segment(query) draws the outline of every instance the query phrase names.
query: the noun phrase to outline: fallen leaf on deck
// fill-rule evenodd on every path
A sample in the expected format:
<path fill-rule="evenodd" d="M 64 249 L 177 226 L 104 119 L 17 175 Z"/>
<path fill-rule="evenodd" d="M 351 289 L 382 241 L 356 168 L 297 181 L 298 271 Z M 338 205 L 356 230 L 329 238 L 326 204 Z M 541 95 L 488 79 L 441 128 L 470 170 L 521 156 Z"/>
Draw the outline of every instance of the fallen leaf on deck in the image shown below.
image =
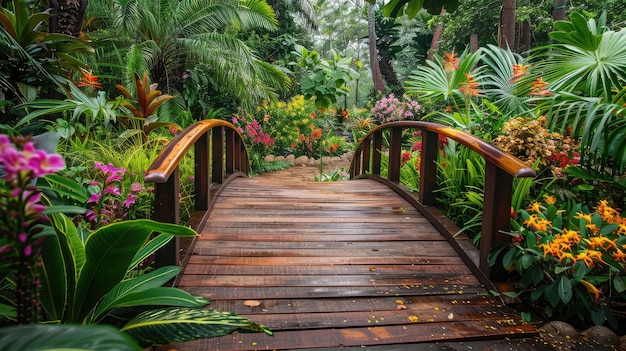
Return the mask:
<path fill-rule="evenodd" d="M 246 306 L 251 307 L 256 307 L 260 306 L 261 302 L 256 300 L 247 300 L 242 303 Z"/>

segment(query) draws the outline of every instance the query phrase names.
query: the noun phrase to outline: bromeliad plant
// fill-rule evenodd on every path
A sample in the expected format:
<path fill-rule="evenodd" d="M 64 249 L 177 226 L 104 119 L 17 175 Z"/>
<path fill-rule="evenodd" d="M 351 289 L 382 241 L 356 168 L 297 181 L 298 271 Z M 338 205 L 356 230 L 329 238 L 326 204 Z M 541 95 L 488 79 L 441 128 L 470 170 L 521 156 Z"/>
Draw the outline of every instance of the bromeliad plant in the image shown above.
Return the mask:
<path fill-rule="evenodd" d="M 543 306 L 543 312 L 549 317 L 570 319 L 577 316 L 582 322 L 598 325 L 607 324 L 613 328 L 617 327 L 616 313 L 622 313 L 618 309 L 626 297 L 626 220 L 617 209 L 612 208 L 607 201 L 601 200 L 593 211 L 580 204 L 559 205 L 554 196 L 544 196 L 544 202 L 532 202 L 526 210 L 520 210 L 512 222 L 511 244 L 497 248 L 492 252 L 491 260 L 503 253 L 503 266 L 510 271 L 517 272 L 521 277 L 521 295 L 526 295 L 536 304 Z"/>

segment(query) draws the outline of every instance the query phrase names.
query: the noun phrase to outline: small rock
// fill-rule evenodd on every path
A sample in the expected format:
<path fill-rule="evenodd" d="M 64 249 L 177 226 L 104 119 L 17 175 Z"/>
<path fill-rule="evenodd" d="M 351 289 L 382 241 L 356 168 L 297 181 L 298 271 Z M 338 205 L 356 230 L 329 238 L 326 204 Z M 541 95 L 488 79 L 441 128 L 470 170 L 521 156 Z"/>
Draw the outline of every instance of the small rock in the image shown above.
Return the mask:
<path fill-rule="evenodd" d="M 270 155 L 266 155 L 264 158 L 264 161 L 267 162 L 273 162 L 275 160 L 275 156 L 271 154 Z"/>
<path fill-rule="evenodd" d="M 309 159 L 306 165 L 309 166 L 314 167 L 319 165 L 319 161 L 312 158 L 310 159 Z"/>
<path fill-rule="evenodd" d="M 295 155 L 291 154 L 287 156 L 286 155 L 286 160 L 291 162 L 293 164 L 296 158 Z"/>
<path fill-rule="evenodd" d="M 285 157 L 283 156 L 277 156 L 273 159 L 276 161 L 285 161 Z"/>
<path fill-rule="evenodd" d="M 620 339 L 613 331 L 606 327 L 602 326 L 594 326 L 580 333 L 590 341 L 595 343 L 601 346 L 607 347 L 616 346 L 620 345 Z"/>
<path fill-rule="evenodd" d="M 567 323 L 559 321 L 552 321 L 539 328 L 540 336 L 543 341 L 554 347 L 558 346 L 565 350 L 567 350 L 574 346 L 577 341 L 581 339 L 580 335 L 573 326 Z"/>
<path fill-rule="evenodd" d="M 294 162 L 293 162 L 295 166 L 300 166 L 307 165 L 309 161 L 309 158 L 306 156 L 301 156 L 297 158 L 295 158 Z"/>

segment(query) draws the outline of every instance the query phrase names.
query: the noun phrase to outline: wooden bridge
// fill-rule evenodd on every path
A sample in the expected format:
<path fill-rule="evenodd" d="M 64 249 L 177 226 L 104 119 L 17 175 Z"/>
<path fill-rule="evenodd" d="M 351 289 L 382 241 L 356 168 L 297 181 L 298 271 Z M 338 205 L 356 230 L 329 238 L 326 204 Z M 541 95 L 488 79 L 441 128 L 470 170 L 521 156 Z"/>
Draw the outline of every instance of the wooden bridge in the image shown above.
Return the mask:
<path fill-rule="evenodd" d="M 537 331 L 489 291 L 497 290 L 490 279 L 501 279 L 506 272 L 490 269 L 486 257 L 490 247 L 507 239 L 499 231 L 508 229 L 512 178 L 533 176 L 534 172 L 516 159 L 465 133 L 434 124 L 422 122 L 395 122 L 373 129 L 358 147 L 351 166 L 351 180 L 347 182 L 319 183 L 264 176 L 248 178 L 249 165 L 245 147 L 238 132 L 227 121 L 211 120 L 200 122 L 184 131 L 164 150 L 144 177 L 155 184 L 156 220 L 178 223 L 178 164 L 193 146 L 195 161 L 195 212 L 189 223 L 201 234 L 186 255 L 181 255 L 181 243 L 176 242 L 158 252 L 157 265 L 180 264 L 186 268 L 175 284 L 189 292 L 210 298 L 214 309 L 234 312 L 271 329 L 275 335 L 237 334 L 167 346 L 162 350 L 256 350 L 323 349 L 412 350 L 455 349 L 452 345 L 474 345 L 480 349 L 498 342 L 512 343 L 511 339 L 532 337 Z M 479 153 L 486 161 L 484 213 L 480 253 L 464 236 L 452 236 L 459 230 L 433 206 L 439 134 L 451 138 Z M 420 194 L 411 194 L 399 184 L 403 133 L 414 128 L 422 131 Z M 381 177 L 381 149 L 388 155 L 388 172 Z M 519 349 L 535 350 L 541 347 L 523 344 Z"/>

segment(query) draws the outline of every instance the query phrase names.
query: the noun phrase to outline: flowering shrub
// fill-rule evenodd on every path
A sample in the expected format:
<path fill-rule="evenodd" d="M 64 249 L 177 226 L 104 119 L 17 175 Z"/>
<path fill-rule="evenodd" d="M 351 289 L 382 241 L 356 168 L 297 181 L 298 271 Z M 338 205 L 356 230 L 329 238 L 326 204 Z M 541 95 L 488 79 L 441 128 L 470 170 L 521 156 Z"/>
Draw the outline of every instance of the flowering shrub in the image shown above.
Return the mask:
<path fill-rule="evenodd" d="M 582 321 L 601 325 L 607 322 L 615 329 L 617 322 L 611 310 L 616 302 L 622 302 L 626 295 L 626 220 L 617 209 L 612 208 L 607 201 L 600 201 L 594 211 L 590 211 L 578 204 L 569 209 L 557 206 L 555 197 L 545 196 L 543 202 L 532 202 L 527 209 L 518 211 L 516 219 L 513 223 L 512 243 L 493 252 L 490 260 L 493 265 L 493 258 L 503 252 L 503 267 L 521 274 L 521 290 L 530 293 L 530 300 L 541 305 L 546 315 L 561 318 L 577 317 Z"/>
<path fill-rule="evenodd" d="M 494 144 L 504 151 L 517 157 L 532 167 L 537 160 L 542 167 L 549 167 L 555 176 L 562 176 L 561 170 L 568 165 L 576 165 L 580 159 L 579 146 L 571 137 L 549 132 L 545 127 L 547 119 L 544 115 L 536 119 L 531 117 L 515 117 L 504 123 L 503 134 L 494 139 Z"/>
<path fill-rule="evenodd" d="M 274 137 L 275 143 L 275 152 L 281 154 L 287 154 L 291 152 L 292 145 L 298 141 L 300 135 L 308 135 L 311 131 L 310 125 L 313 124 L 317 128 L 317 115 L 319 112 L 311 99 L 306 99 L 301 95 L 296 95 L 287 102 L 265 102 L 257 108 L 256 116 L 268 116 L 272 122 L 269 126 L 268 132 Z"/>
<path fill-rule="evenodd" d="M 138 182 L 134 182 L 124 187 L 124 177 L 126 170 L 123 168 L 117 168 L 110 163 L 106 165 L 100 162 L 95 162 L 94 170 L 98 171 L 97 179 L 89 183 L 88 189 L 91 194 L 87 204 L 90 209 L 85 215 L 85 219 L 91 224 L 92 228 L 127 219 L 148 218 L 149 213 L 143 213 L 138 216 L 138 204 L 150 203 L 148 191 Z"/>
<path fill-rule="evenodd" d="M 376 102 L 374 106 L 370 111 L 380 124 L 388 122 L 415 119 L 419 116 L 419 112 L 421 108 L 417 101 L 413 100 L 406 95 L 403 95 L 403 99 L 402 101 L 395 97 L 394 94 L 390 94 L 388 97 L 384 97 Z"/>
<path fill-rule="evenodd" d="M 260 123 L 249 115 L 248 118 L 235 115 L 232 118 L 232 122 L 237 128 L 242 135 L 246 144 L 251 152 L 255 152 L 261 154 L 265 154 L 271 150 L 275 144 L 275 140 L 271 137 L 269 133 L 263 131 L 264 126 L 268 126 L 270 119 L 270 114 L 264 116 L 263 121 Z"/>
<path fill-rule="evenodd" d="M 44 151 L 35 149 L 34 144 L 27 138 L 15 138 L 11 139 L 5 135 L 0 135 L 0 163 L 4 168 L 4 173 L 0 179 L 0 238 L 0 262 L 10 262 L 8 268 L 15 272 L 15 300 L 17 311 L 16 315 L 18 324 L 26 324 L 38 322 L 40 310 L 38 293 L 41 283 L 37 270 L 40 263 L 39 252 L 46 237 L 41 234 L 43 230 L 42 224 L 48 223 L 48 219 L 43 213 L 46 207 L 40 202 L 42 193 L 32 184 L 35 179 L 55 172 L 66 167 L 62 158 L 56 154 L 48 154 Z"/>

